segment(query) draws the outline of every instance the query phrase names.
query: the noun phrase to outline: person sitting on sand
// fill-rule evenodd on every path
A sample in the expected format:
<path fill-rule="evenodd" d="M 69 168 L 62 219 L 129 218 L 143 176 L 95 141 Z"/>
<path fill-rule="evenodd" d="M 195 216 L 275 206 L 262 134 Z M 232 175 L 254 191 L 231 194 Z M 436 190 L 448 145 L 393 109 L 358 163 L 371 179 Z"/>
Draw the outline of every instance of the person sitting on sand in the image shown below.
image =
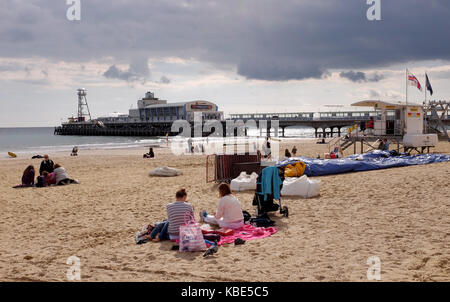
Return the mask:
<path fill-rule="evenodd" d="M 59 164 L 55 164 L 54 167 L 54 172 L 53 170 L 56 185 L 66 185 L 74 183 L 78 183 L 76 180 L 72 179 L 70 179 L 68 174 L 66 171 L 66 169 Z"/>
<path fill-rule="evenodd" d="M 294 156 L 295 157 L 297 153 L 297 149 L 295 145 L 292 150 L 292 156 Z"/>
<path fill-rule="evenodd" d="M 46 171 L 44 171 L 43 174 L 37 177 L 36 185 L 34 186 L 39 187 L 47 187 L 48 185 L 48 174 L 50 174 Z"/>
<path fill-rule="evenodd" d="M 41 163 L 39 173 L 39 175 L 42 175 L 44 171 L 47 171 L 49 173 L 53 172 L 54 170 L 54 162 L 50 159 L 49 158 L 48 154 L 44 155 L 44 159 Z"/>
<path fill-rule="evenodd" d="M 72 150 L 71 156 L 78 156 L 78 148 L 76 145 Z"/>
<path fill-rule="evenodd" d="M 170 239 L 168 231 L 169 223 L 169 221 L 165 220 L 161 221 L 163 222 L 159 222 L 155 223 L 155 225 L 150 235 L 150 239 L 154 242 L 157 242 Z M 158 236 L 158 237 L 155 236 L 159 235 Z"/>
<path fill-rule="evenodd" d="M 141 244 L 146 242 L 148 241 L 157 242 L 165 240 L 169 240 L 168 228 L 169 224 L 167 220 L 163 220 L 162 222 L 156 222 L 154 226 L 150 224 L 146 227 L 140 232 L 138 231 L 135 236 L 136 242 L 137 244 Z"/>
<path fill-rule="evenodd" d="M 144 154 L 143 157 L 146 158 L 153 158 L 155 157 L 154 153 L 153 148 L 150 148 L 149 151 L 149 153 Z"/>
<path fill-rule="evenodd" d="M 185 217 L 186 213 L 190 214 L 190 215 L 194 216 L 194 210 L 192 205 L 187 202 L 187 193 L 185 189 L 181 187 L 176 193 L 175 198 L 176 196 L 176 201 L 168 204 L 166 207 L 167 211 L 168 223 L 169 223 L 168 227 L 168 231 L 170 240 L 175 240 L 179 238 L 179 232 L 180 226 L 184 225 Z"/>
<path fill-rule="evenodd" d="M 34 186 L 34 184 L 35 170 L 33 165 L 30 165 L 24 170 L 22 178 L 22 182 L 21 186 L 24 187 L 30 187 Z"/>
<path fill-rule="evenodd" d="M 217 211 L 214 216 L 209 214 L 205 211 L 200 212 L 200 219 L 205 222 L 216 225 L 218 225 L 222 228 L 231 229 L 238 229 L 244 226 L 244 218 L 240 202 L 232 193 L 230 186 L 225 183 L 221 183 L 218 188 L 220 199 L 218 203 Z"/>
<path fill-rule="evenodd" d="M 388 151 L 389 152 L 390 145 L 387 139 L 384 139 L 384 151 Z"/>
<path fill-rule="evenodd" d="M 380 150 L 384 151 L 385 147 L 384 139 L 383 141 L 382 139 L 378 146 L 378 150 Z"/>

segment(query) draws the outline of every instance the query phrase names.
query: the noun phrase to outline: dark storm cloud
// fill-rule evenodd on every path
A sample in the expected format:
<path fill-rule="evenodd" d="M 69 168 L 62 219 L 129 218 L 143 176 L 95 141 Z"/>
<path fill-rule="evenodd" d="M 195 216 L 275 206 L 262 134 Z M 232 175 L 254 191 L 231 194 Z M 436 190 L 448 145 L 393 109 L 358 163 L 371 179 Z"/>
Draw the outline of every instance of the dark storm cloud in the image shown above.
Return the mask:
<path fill-rule="evenodd" d="M 382 0 L 382 22 L 369 22 L 366 17 L 368 6 L 365 0 L 322 0 L 308 1 L 282 0 L 215 1 L 145 0 L 120 1 L 104 0 L 81 0 L 82 8 L 81 21 L 71 22 L 66 19 L 67 1 L 57 0 L 35 0 L 29 1 L 3 0 L 0 4 L 0 57 L 30 57 L 34 56 L 71 61 L 80 61 L 111 57 L 118 62 L 130 64 L 130 70 L 110 70 L 112 75 L 123 77 L 131 76 L 127 72 L 148 78 L 143 71 L 133 71 L 134 58 L 156 58 L 166 56 L 173 56 L 213 63 L 219 68 L 235 68 L 240 75 L 248 78 L 270 80 L 283 80 L 313 78 L 321 78 L 331 70 L 355 70 L 423 60 L 450 60 L 450 0 L 402 0 L 390 1 Z"/>
<path fill-rule="evenodd" d="M 348 71 L 346 72 L 342 72 L 338 75 L 342 78 L 345 78 L 351 81 L 356 82 L 362 83 L 365 82 L 377 82 L 385 78 L 383 77 L 385 76 L 376 73 L 369 77 L 366 76 L 366 73 L 362 72 Z"/>

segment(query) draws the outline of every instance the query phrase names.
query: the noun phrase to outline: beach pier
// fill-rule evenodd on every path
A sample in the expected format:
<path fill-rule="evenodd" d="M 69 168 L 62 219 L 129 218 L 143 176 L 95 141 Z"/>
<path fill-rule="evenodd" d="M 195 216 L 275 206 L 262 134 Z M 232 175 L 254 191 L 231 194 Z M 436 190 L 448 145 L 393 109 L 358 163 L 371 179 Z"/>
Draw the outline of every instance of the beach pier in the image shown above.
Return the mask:
<path fill-rule="evenodd" d="M 277 136 L 286 137 L 286 129 L 296 127 L 308 127 L 314 129 L 314 136 L 317 138 L 326 138 L 341 137 L 346 128 L 366 123 L 372 118 L 378 120 L 381 118 L 382 112 L 378 110 L 371 111 L 322 112 L 318 113 L 307 112 L 305 113 L 274 113 L 260 114 L 256 113 L 242 114 L 231 114 L 228 119 L 220 121 L 223 128 L 223 136 L 231 135 L 232 133 L 226 133 L 227 121 L 231 121 L 238 125 L 242 121 L 244 125 L 249 121 L 254 121 L 259 129 L 259 136 L 271 136 L 271 131 Z M 172 120 L 162 121 L 110 121 L 106 120 L 98 121 L 88 121 L 64 123 L 60 126 L 55 128 L 54 135 L 63 135 L 112 136 L 165 136 L 167 132 L 171 136 L 179 135 L 179 132 L 171 132 Z M 450 125 L 450 117 L 447 106 L 439 111 L 435 106 L 425 111 L 425 116 L 428 117 L 428 126 L 438 130 L 442 133 L 444 128 Z M 192 136 L 194 133 L 194 121 L 189 121 L 192 131 Z M 203 136 L 208 136 L 212 132 L 205 132 L 201 131 Z M 236 128 L 233 132 L 236 137 L 239 131 Z M 277 121 L 277 126 L 273 126 L 273 121 Z M 247 127 L 242 131 L 247 135 Z M 260 125 L 261 122 L 266 123 L 266 126 Z"/>

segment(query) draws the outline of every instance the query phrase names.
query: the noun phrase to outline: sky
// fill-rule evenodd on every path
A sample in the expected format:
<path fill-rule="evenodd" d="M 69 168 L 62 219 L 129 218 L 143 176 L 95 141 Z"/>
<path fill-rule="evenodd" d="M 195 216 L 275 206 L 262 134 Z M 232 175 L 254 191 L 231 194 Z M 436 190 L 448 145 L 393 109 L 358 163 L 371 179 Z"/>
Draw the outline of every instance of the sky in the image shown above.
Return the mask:
<path fill-rule="evenodd" d="M 154 92 L 156 97 L 172 102 L 206 100 L 216 103 L 225 114 L 253 112 L 289 112 L 343 110 L 350 109 L 350 104 L 367 99 L 380 99 L 390 101 L 404 101 L 406 93 L 406 67 L 425 86 L 424 73 L 428 73 L 434 92 L 432 99 L 447 99 L 450 93 L 450 0 L 381 0 L 380 20 L 371 21 L 367 19 L 368 0 L 285 0 L 281 1 L 255 0 L 200 1 L 194 0 L 80 0 L 80 20 L 69 20 L 67 13 L 76 1 L 58 0 L 0 0 L 0 127 L 56 126 L 77 112 L 77 88 L 86 88 L 89 106 L 93 118 L 117 112 L 127 113 L 148 90 Z M 425 92 L 410 86 L 408 92 L 410 102 L 423 102 Z"/>

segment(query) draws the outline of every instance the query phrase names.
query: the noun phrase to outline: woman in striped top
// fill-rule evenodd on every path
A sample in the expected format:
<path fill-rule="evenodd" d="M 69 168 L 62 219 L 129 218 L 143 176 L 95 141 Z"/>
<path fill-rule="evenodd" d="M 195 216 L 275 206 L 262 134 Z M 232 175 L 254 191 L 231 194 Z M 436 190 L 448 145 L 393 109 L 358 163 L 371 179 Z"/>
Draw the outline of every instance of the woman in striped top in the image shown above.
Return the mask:
<path fill-rule="evenodd" d="M 184 219 L 186 212 L 194 216 L 194 210 L 192 205 L 187 202 L 187 194 L 185 189 L 181 187 L 176 193 L 176 201 L 171 203 L 167 205 L 167 215 L 169 223 L 168 230 L 169 236 L 171 240 L 175 240 L 179 238 L 179 230 L 180 226 L 184 225 Z"/>

